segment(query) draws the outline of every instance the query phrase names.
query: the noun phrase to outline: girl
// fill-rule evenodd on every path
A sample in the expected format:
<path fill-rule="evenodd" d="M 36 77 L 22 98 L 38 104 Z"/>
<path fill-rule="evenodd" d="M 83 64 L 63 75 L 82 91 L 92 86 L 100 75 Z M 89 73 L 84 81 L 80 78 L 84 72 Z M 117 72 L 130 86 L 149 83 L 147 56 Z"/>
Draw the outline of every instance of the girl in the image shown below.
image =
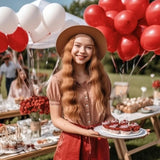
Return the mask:
<path fill-rule="evenodd" d="M 39 91 L 38 91 L 39 89 L 35 88 L 37 87 L 34 87 L 33 83 L 29 81 L 29 71 L 27 67 L 26 66 L 22 66 L 19 70 L 18 68 L 16 72 L 17 77 L 11 84 L 10 90 L 9 91 L 8 100 L 14 100 L 18 102 L 16 103 L 20 103 L 20 101 L 26 98 L 28 98 L 33 95 L 38 95 Z"/>
<path fill-rule="evenodd" d="M 97 138 L 99 134 L 93 130 L 94 126 L 101 125 L 102 121 L 115 119 L 113 118 L 110 112 L 109 99 L 110 98 L 111 86 L 109 78 L 105 72 L 102 65 L 100 61 L 106 53 L 106 41 L 103 35 L 100 31 L 95 28 L 88 26 L 84 26 L 80 25 L 71 27 L 63 31 L 59 36 L 56 43 L 56 47 L 58 53 L 62 59 L 62 67 L 60 71 L 53 75 L 51 80 L 47 88 L 47 95 L 50 101 L 50 112 L 52 121 L 54 125 L 62 130 L 61 136 L 57 146 L 56 152 L 54 156 L 54 160 L 109 160 L 109 146 L 107 140 L 101 138 Z"/>
<path fill-rule="evenodd" d="M 17 98 L 21 97 L 26 98 L 31 96 L 31 93 L 30 92 L 28 78 L 29 80 L 29 72 L 28 68 L 24 66 L 23 68 L 17 70 L 16 73 L 17 77 L 11 84 L 11 86 L 9 92 L 8 98 Z"/>

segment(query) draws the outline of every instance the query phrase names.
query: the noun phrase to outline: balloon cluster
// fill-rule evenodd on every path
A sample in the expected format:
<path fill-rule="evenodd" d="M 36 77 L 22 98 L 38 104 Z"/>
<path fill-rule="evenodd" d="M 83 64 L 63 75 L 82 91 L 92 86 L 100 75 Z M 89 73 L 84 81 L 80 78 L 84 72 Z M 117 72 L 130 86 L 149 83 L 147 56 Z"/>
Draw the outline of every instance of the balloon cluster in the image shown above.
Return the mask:
<path fill-rule="evenodd" d="M 120 58 L 124 61 L 128 61 L 132 59 L 138 55 L 142 55 L 148 53 L 148 51 L 154 51 L 156 55 L 160 55 L 160 0 L 156 0 L 150 3 L 149 4 L 149 0 L 98 0 L 98 4 L 94 4 L 90 5 L 85 9 L 84 14 L 84 18 L 88 25 L 92 26 L 100 30 L 104 35 L 106 39 L 108 47 L 108 51 L 112 52 L 117 52 Z"/>
<path fill-rule="evenodd" d="M 56 3 L 51 3 L 45 6 L 42 13 L 39 8 L 33 4 L 30 3 L 23 6 L 22 6 L 17 14 L 11 9 L 7 7 L 0 7 L 0 52 L 4 52 L 8 47 L 8 45 L 13 49 L 18 52 L 23 51 L 26 47 L 28 43 L 29 39 L 28 36 L 29 34 L 33 42 L 37 42 L 42 40 L 46 37 L 50 35 L 51 33 L 56 31 L 64 25 L 65 19 L 65 11 L 63 7 L 60 4 Z"/>

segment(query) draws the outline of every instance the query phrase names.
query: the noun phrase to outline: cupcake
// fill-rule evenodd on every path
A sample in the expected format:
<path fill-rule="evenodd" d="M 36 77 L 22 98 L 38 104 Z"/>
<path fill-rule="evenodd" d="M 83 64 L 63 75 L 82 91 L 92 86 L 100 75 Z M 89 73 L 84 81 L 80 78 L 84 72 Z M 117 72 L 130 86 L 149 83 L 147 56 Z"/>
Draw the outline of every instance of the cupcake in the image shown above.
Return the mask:
<path fill-rule="evenodd" d="M 7 151 L 9 150 L 9 144 L 8 140 L 4 139 L 5 140 L 1 140 L 1 144 L 2 150 Z"/>
<path fill-rule="evenodd" d="M 22 139 L 23 138 L 18 138 L 17 141 L 17 148 L 19 148 L 24 147 L 24 143 Z"/>
<path fill-rule="evenodd" d="M 111 125 L 117 124 L 118 125 L 119 124 L 119 120 L 118 119 L 115 119 L 111 120 Z"/>
<path fill-rule="evenodd" d="M 109 125 L 109 126 L 108 130 L 112 133 L 119 134 L 120 133 L 119 126 L 118 124 L 113 124 Z"/>
<path fill-rule="evenodd" d="M 124 124 L 119 126 L 120 132 L 121 134 L 128 135 L 132 133 L 132 129 L 131 126 L 128 125 L 128 124 Z"/>
<path fill-rule="evenodd" d="M 135 122 L 131 123 L 130 125 L 132 129 L 133 134 L 134 133 L 138 133 L 140 129 L 140 126 Z"/>
<path fill-rule="evenodd" d="M 106 121 L 102 122 L 102 127 L 103 125 L 104 129 L 108 131 L 109 127 L 109 126 L 111 123 L 111 121 Z"/>
<path fill-rule="evenodd" d="M 122 120 L 122 122 L 121 120 L 119 124 L 122 125 L 128 125 L 129 121 L 127 120 Z"/>
<path fill-rule="evenodd" d="M 15 151 L 17 149 L 17 145 L 16 141 L 12 140 L 9 141 L 9 146 L 8 147 L 10 151 Z"/>

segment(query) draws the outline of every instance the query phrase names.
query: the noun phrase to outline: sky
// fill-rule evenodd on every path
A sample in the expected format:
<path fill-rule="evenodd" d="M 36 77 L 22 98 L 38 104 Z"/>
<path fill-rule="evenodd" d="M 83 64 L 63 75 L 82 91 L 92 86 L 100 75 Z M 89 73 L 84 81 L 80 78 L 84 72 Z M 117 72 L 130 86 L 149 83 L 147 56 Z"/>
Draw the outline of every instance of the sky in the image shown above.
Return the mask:
<path fill-rule="evenodd" d="M 29 3 L 33 2 L 35 0 L 0 0 L 0 7 L 5 6 L 10 8 L 16 12 L 18 12 L 21 7 L 26 4 Z M 72 0 L 45 0 L 51 3 L 58 3 L 62 5 L 68 6 L 74 1 Z"/>

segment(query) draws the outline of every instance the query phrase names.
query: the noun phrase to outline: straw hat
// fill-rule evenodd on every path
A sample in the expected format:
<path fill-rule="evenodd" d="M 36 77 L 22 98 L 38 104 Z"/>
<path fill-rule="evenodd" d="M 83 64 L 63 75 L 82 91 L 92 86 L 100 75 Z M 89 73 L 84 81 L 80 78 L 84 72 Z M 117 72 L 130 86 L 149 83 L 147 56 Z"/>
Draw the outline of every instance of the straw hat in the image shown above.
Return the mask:
<path fill-rule="evenodd" d="M 103 34 L 97 29 L 93 27 L 89 26 L 81 25 L 76 25 L 78 26 L 73 26 L 66 29 L 61 33 L 57 39 L 56 44 L 56 48 L 58 53 L 62 58 L 63 50 L 64 48 L 69 39 L 73 37 L 74 35 L 81 34 L 86 34 L 92 37 L 94 40 L 98 49 L 98 53 L 97 57 L 101 60 L 104 56 L 107 50 L 107 43 L 105 38 Z"/>

